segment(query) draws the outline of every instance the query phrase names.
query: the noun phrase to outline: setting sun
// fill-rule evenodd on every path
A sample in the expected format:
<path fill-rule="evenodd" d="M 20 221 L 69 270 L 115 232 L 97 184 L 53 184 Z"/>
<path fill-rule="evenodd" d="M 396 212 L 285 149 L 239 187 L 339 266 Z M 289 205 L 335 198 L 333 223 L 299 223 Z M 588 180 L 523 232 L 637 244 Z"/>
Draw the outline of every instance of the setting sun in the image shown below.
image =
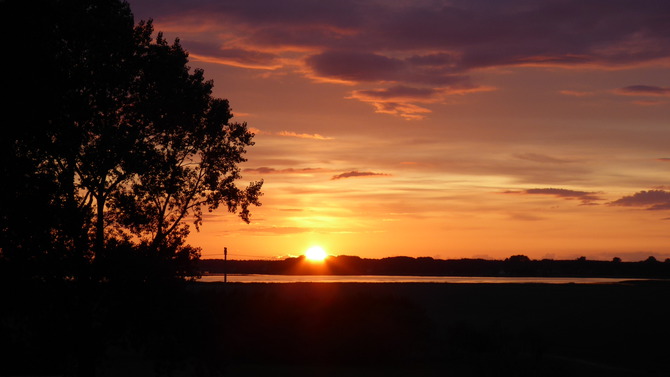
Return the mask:
<path fill-rule="evenodd" d="M 322 247 L 318 246 L 312 246 L 314 247 L 310 247 L 305 253 L 305 256 L 308 260 L 313 261 L 323 261 L 327 256 L 326 252 Z"/>

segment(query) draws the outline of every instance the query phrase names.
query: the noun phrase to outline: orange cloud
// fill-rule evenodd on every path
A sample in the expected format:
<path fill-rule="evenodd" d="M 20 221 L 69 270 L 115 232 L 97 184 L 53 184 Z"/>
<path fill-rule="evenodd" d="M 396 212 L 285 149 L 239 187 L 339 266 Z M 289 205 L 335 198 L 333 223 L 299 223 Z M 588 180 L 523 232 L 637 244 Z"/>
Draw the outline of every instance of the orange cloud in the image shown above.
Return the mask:
<path fill-rule="evenodd" d="M 292 131 L 286 131 L 286 130 L 274 133 L 275 132 L 265 131 L 254 127 L 250 127 L 249 130 L 256 135 L 273 135 L 285 137 L 292 137 L 304 139 L 325 140 L 332 140 L 335 138 L 325 136 L 318 134 L 299 133 Z"/>
<path fill-rule="evenodd" d="M 330 137 L 326 137 L 319 134 L 295 133 L 297 132 L 289 131 L 281 131 L 277 133 L 277 135 L 287 137 L 293 137 L 306 139 L 325 140 L 331 140 L 334 138 Z"/>
<path fill-rule="evenodd" d="M 350 97 L 363 101 L 385 101 L 390 100 L 394 101 L 417 102 L 435 102 L 438 98 L 439 94 L 445 90 L 438 88 L 421 88 L 399 85 L 393 87 L 380 89 L 364 90 L 359 90 L 353 91 Z"/>
<path fill-rule="evenodd" d="M 274 70 L 282 67 L 277 55 L 257 51 L 253 51 L 234 48 L 226 48 L 210 54 L 206 54 L 198 53 L 196 49 L 189 53 L 194 60 L 199 61 L 226 65 L 251 69 Z"/>
<path fill-rule="evenodd" d="M 409 103 L 385 102 L 372 102 L 376 113 L 386 114 L 399 116 L 407 120 L 420 120 L 425 118 L 424 114 L 431 113 L 432 111 L 426 108 Z"/>
<path fill-rule="evenodd" d="M 428 104 L 433 103 L 443 102 L 446 95 L 459 95 L 481 91 L 488 91 L 494 89 L 490 87 L 475 87 L 468 84 L 462 84 L 447 88 L 415 87 L 400 85 L 386 88 L 352 91 L 347 98 L 354 99 L 371 104 L 375 108 L 375 112 L 385 114 L 398 116 L 410 120 L 417 120 L 424 119 L 425 115 L 433 111 L 423 106 L 416 105 L 416 103 Z"/>
<path fill-rule="evenodd" d="M 269 167 L 260 167 L 258 168 L 250 168 L 244 169 L 244 172 L 254 173 L 261 174 L 301 174 L 310 173 L 327 172 L 328 170 L 320 168 L 303 168 L 299 169 L 291 168 L 281 169 L 277 169 Z"/>
<path fill-rule="evenodd" d="M 349 171 L 344 173 L 339 174 L 332 177 L 331 180 L 337 180 L 345 178 L 360 177 L 382 176 L 390 176 L 389 174 L 370 172 Z"/>

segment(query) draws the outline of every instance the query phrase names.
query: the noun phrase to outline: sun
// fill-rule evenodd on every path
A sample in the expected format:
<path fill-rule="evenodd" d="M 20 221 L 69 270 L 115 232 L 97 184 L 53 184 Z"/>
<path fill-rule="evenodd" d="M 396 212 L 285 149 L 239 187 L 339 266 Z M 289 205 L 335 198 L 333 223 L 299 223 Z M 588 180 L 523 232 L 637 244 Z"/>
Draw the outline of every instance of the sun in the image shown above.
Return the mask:
<path fill-rule="evenodd" d="M 313 246 L 306 250 L 305 255 L 306 258 L 311 261 L 323 261 L 327 256 L 327 254 L 325 250 L 320 246 Z"/>

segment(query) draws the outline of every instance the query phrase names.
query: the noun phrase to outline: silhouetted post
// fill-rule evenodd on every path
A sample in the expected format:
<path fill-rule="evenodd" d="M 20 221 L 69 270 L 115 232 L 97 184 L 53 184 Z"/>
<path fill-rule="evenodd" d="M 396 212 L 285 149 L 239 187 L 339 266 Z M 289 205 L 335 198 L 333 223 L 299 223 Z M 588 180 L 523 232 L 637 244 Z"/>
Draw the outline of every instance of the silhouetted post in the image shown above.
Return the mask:
<path fill-rule="evenodd" d="M 224 247 L 224 283 L 227 283 L 227 247 Z"/>

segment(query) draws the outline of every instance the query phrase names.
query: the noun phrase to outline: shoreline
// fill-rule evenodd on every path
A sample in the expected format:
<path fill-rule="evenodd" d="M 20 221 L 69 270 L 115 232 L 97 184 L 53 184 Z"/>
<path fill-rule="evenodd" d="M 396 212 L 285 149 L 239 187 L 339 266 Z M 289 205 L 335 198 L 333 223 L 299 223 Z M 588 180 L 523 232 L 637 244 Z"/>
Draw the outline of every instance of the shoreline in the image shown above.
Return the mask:
<path fill-rule="evenodd" d="M 409 283 L 478 284 L 488 283 L 493 284 L 508 284 L 515 283 L 519 284 L 532 283 L 555 284 L 605 284 L 638 281 L 670 281 L 665 279 L 618 277 L 572 277 L 568 276 L 554 277 L 530 276 L 455 276 L 405 275 L 315 275 L 253 274 L 227 274 L 227 281 L 231 283 L 276 283 L 280 284 L 304 282 L 325 283 L 394 283 L 398 284 Z M 216 274 L 205 274 L 195 281 L 205 283 L 224 282 L 224 274 L 214 273 Z"/>

